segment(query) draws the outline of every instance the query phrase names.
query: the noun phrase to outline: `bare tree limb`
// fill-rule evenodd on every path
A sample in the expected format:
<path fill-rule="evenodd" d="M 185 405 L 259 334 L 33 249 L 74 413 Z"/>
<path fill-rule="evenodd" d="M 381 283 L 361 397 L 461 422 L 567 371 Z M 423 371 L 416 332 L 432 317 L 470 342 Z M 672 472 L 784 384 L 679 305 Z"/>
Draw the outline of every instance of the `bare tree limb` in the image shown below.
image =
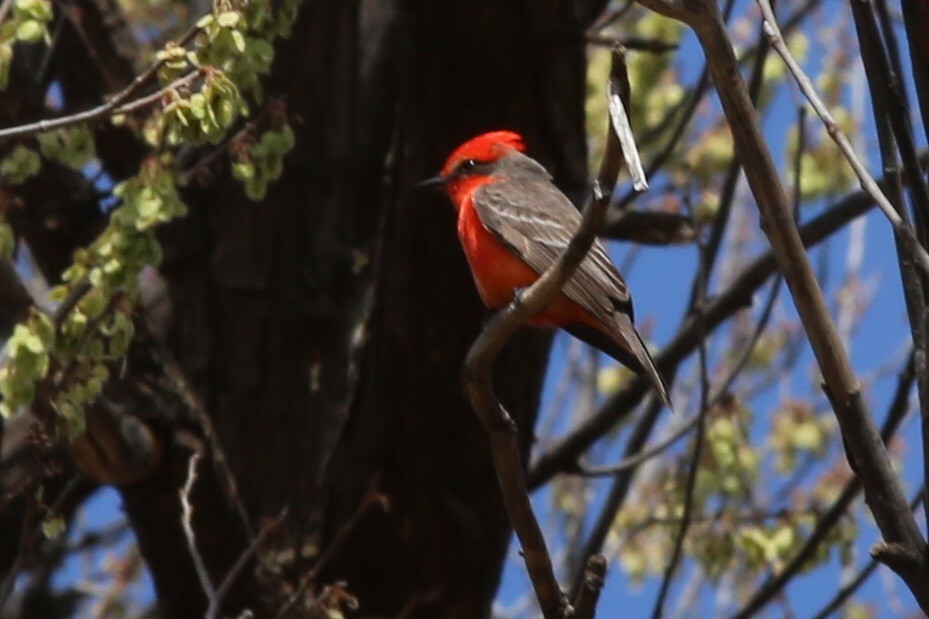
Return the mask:
<path fill-rule="evenodd" d="M 197 478 L 197 466 L 201 454 L 195 450 L 191 455 L 188 464 L 188 470 L 185 483 L 179 492 L 179 496 L 182 508 L 182 517 L 181 522 L 190 555 L 195 567 L 201 587 L 208 601 L 209 609 L 213 608 L 216 597 L 216 592 L 198 549 L 192 522 L 193 508 L 189 498 Z"/>
<path fill-rule="evenodd" d="M 871 96 L 882 164 L 889 179 L 888 196 L 895 209 L 906 223 L 910 223 L 906 208 L 906 201 L 900 180 L 900 152 L 907 175 L 915 180 L 911 185 L 912 208 L 917 235 L 924 247 L 929 237 L 929 192 L 915 155 L 916 151 L 912 127 L 909 121 L 909 107 L 901 91 L 900 76 L 902 70 L 892 26 L 886 23 L 880 31 L 869 2 L 854 2 L 851 7 Z M 900 240 L 895 239 L 905 304 L 915 351 L 914 358 L 923 442 L 923 469 L 925 478 L 929 472 L 929 457 L 925 456 L 929 441 L 929 377 L 926 372 L 928 348 L 926 317 L 926 278 L 918 271 L 911 258 L 900 246 Z M 884 9 L 884 22 L 890 21 Z M 929 508 L 929 494 L 924 499 Z M 929 511 L 923 514 L 929 519 Z"/>
<path fill-rule="evenodd" d="M 517 428 L 511 417 L 500 404 L 494 392 L 491 375 L 494 359 L 505 343 L 525 321 L 543 308 L 548 301 L 570 278 L 595 240 L 597 228 L 609 203 L 609 195 L 597 183 L 594 190 L 594 199 L 585 210 L 581 226 L 568 247 L 556 263 L 508 307 L 494 315 L 469 351 L 465 363 L 466 384 L 476 413 L 489 434 L 495 467 L 507 511 L 523 550 L 524 559 L 544 616 L 548 619 L 568 616 L 570 612 L 568 603 L 556 580 L 543 535 L 533 512 L 525 482 L 522 463 L 519 452 Z"/>
<path fill-rule="evenodd" d="M 125 88 L 115 95 L 105 103 L 91 109 L 54 119 L 46 119 L 31 123 L 0 129 L 0 145 L 14 138 L 21 138 L 43 132 L 96 120 L 115 114 L 146 84 L 154 77 L 164 61 L 156 61 L 141 73 Z M 184 46 L 190 42 L 199 31 L 195 26 L 178 41 L 178 45 Z M 130 102 L 124 111 L 134 110 L 137 102 Z"/>
<path fill-rule="evenodd" d="M 861 187 L 871 195 L 894 229 L 904 248 L 920 266 L 929 275 L 929 255 L 919 243 L 911 229 L 896 211 L 862 161 L 816 91 L 811 81 L 802 69 L 787 47 L 771 7 L 769 0 L 757 0 L 765 19 L 765 29 L 771 45 L 782 58 L 802 91 L 824 124 L 828 133 L 838 146 L 859 179 Z"/>
<path fill-rule="evenodd" d="M 574 619 L 595 619 L 597 602 L 604 584 L 604 580 L 608 563 L 602 555 L 593 555 L 588 559 L 584 577 L 584 581 L 575 604 Z"/>
<path fill-rule="evenodd" d="M 588 478 L 611 477 L 636 468 L 645 462 L 659 455 L 683 437 L 699 423 L 699 415 L 694 415 L 675 430 L 668 436 L 652 446 L 641 450 L 632 455 L 625 457 L 617 463 L 607 466 L 591 466 L 579 462 L 576 473 Z"/>
<path fill-rule="evenodd" d="M 610 209 L 606 215 L 603 228 L 599 237 L 633 242 L 641 244 L 650 244 L 661 245 L 687 243 L 696 239 L 697 231 L 689 217 L 680 214 L 651 211 L 627 211 L 616 209 Z"/>
<path fill-rule="evenodd" d="M 847 483 L 833 503 L 817 521 L 816 526 L 796 553 L 777 574 L 765 581 L 732 619 L 748 619 L 754 616 L 768 603 L 780 594 L 793 577 L 797 575 L 815 555 L 819 547 L 838 523 L 861 490 L 861 483 L 857 477 Z M 909 394 L 915 379 L 913 358 L 911 358 L 899 376 L 897 388 L 888 408 L 888 412 L 880 434 L 885 441 L 889 441 L 898 428 L 908 409 Z"/>
<path fill-rule="evenodd" d="M 560 472 L 576 471 L 578 458 L 595 442 L 629 414 L 648 392 L 648 381 L 635 377 L 624 388 L 609 398 L 593 416 L 574 429 L 556 445 L 539 457 L 530 469 L 527 478 L 530 489 L 536 489 Z M 772 250 L 757 258 L 737 276 L 726 290 L 709 300 L 706 309 L 706 329 L 710 332 L 731 316 L 749 305 L 755 293 L 777 270 L 777 263 Z M 801 240 L 807 248 L 818 244 L 873 207 L 873 202 L 867 193 L 858 191 L 843 198 L 820 215 L 813 218 L 799 229 Z M 698 344 L 698 329 L 695 321 L 687 320 L 675 336 L 654 359 L 661 370 L 672 367 L 694 352 Z M 920 162 L 925 166 L 928 158 L 924 153 Z"/>
<path fill-rule="evenodd" d="M 831 319 L 822 291 L 811 268 L 789 208 L 788 199 L 740 73 L 731 42 L 716 4 L 708 0 L 699 0 L 682 6 L 647 0 L 647 6 L 664 10 L 666 15 L 681 18 L 693 28 L 705 52 L 723 108 L 733 134 L 736 153 L 743 161 L 748 182 L 759 208 L 762 228 L 768 238 L 790 291 L 823 376 L 826 391 L 838 419 L 849 458 L 862 480 L 867 502 L 887 544 L 883 559 L 901 576 L 924 610 L 929 609 L 929 578 L 926 574 L 926 543 L 911 511 L 873 420 L 864 402 L 846 350 Z M 920 247 L 910 249 L 929 267 L 929 258 Z M 876 199 L 886 200 L 882 193 Z"/>
<path fill-rule="evenodd" d="M 842 607 L 868 579 L 880 564 L 876 559 L 873 558 L 868 561 L 867 565 L 863 568 L 846 584 L 833 597 L 812 619 L 824 619 Z M 919 489 L 915 496 L 911 502 L 911 507 L 916 510 L 926 489 L 924 487 Z"/>
<path fill-rule="evenodd" d="M 288 510 L 286 506 L 272 521 L 263 526 L 245 550 L 239 556 L 227 573 L 220 585 L 215 592 L 215 604 L 212 600 L 204 619 L 218 619 L 221 605 L 239 576 L 249 561 L 257 552 L 270 533 L 280 525 L 287 518 Z M 248 611 L 243 610 L 240 616 L 244 616 Z"/>
<path fill-rule="evenodd" d="M 738 157 L 733 156 L 730 161 L 720 191 L 719 207 L 706 243 L 706 254 L 707 272 L 712 273 L 715 266 L 732 211 L 735 200 L 736 191 L 742 171 L 742 164 Z M 764 82 L 765 68 L 771 49 L 764 34 L 763 28 L 759 27 L 756 46 L 757 50 L 749 79 L 749 95 L 753 104 L 757 104 Z M 691 304 L 697 295 L 697 281 L 690 294 Z"/>
<path fill-rule="evenodd" d="M 214 587 L 202 557 L 198 549 L 192 521 L 193 509 L 190 496 L 197 479 L 197 466 L 201 455 L 199 451 L 194 451 L 190 456 L 185 484 L 179 491 L 182 513 L 181 523 L 190 554 L 202 589 L 208 601 L 204 619 L 218 619 L 224 601 L 232 586 L 249 561 L 257 551 L 270 531 L 277 527 L 286 518 L 287 508 L 283 509 L 277 517 L 262 529 L 239 556 L 226 574 L 218 588 Z"/>

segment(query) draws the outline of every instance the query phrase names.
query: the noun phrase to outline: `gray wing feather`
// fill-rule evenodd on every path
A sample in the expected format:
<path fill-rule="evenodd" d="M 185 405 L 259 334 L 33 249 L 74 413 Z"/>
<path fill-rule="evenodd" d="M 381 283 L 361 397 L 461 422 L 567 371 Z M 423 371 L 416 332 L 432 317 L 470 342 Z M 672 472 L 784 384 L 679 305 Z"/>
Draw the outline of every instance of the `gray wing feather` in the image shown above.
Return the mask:
<path fill-rule="evenodd" d="M 560 256 L 581 224 L 581 215 L 569 200 L 550 182 L 535 178 L 532 182 L 518 182 L 502 180 L 481 186 L 474 194 L 474 206 L 483 225 L 502 242 L 509 247 L 531 268 L 540 274 L 546 271 Z M 625 283 L 599 241 L 595 241 L 589 252 L 572 277 L 563 288 L 563 293 L 603 322 L 609 324 L 617 310 L 632 316 L 632 302 Z"/>

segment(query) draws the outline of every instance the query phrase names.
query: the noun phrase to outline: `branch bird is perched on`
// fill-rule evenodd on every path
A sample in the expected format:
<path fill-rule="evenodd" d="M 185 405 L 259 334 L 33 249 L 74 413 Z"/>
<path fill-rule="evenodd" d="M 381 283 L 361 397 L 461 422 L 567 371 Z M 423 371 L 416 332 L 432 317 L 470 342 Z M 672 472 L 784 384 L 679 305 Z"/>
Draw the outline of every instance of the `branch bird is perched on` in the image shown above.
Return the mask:
<path fill-rule="evenodd" d="M 582 217 L 567 197 L 556 188 L 544 167 L 523 153 L 525 146 L 520 135 L 507 131 L 495 131 L 478 136 L 462 144 L 451 154 L 438 177 L 426 181 L 421 185 L 443 185 L 458 213 L 457 230 L 482 301 L 491 309 L 503 308 L 512 301 L 515 291 L 529 287 L 559 258 L 580 226 Z M 572 277 L 541 312 L 528 321 L 532 326 L 564 329 L 574 336 L 601 350 L 632 370 L 649 378 L 665 405 L 671 408 L 668 390 L 633 323 L 632 301 L 625 283 L 600 242 L 596 241 Z"/>

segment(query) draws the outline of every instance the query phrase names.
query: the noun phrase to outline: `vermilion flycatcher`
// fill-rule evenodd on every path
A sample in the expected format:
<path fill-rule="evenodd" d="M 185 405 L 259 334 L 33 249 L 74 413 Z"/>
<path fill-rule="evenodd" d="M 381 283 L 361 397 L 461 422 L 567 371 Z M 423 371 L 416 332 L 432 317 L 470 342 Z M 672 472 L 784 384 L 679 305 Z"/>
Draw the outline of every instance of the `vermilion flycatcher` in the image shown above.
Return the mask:
<path fill-rule="evenodd" d="M 422 185 L 442 184 L 458 211 L 457 231 L 471 269 L 481 300 L 491 309 L 503 308 L 511 302 L 515 291 L 528 287 L 559 258 L 580 226 L 581 216 L 568 198 L 557 189 L 543 166 L 524 154 L 524 142 L 518 134 L 507 131 L 495 131 L 478 136 L 461 145 L 451 154 L 438 177 L 425 181 Z M 632 301 L 625 283 L 600 242 L 596 241 L 560 294 L 527 323 L 538 327 L 561 328 L 606 353 L 635 372 L 648 376 L 665 404 L 671 407 L 667 388 L 634 325 Z"/>

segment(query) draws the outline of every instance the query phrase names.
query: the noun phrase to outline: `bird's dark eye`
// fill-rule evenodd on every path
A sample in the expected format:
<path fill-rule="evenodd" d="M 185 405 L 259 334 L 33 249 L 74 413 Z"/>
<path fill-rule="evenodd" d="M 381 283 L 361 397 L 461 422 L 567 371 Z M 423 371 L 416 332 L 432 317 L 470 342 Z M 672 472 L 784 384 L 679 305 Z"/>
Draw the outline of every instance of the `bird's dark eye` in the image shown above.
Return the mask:
<path fill-rule="evenodd" d="M 466 174 L 473 170 L 477 166 L 477 162 L 473 159 L 469 159 L 463 161 L 459 164 L 457 172 L 460 174 Z"/>

